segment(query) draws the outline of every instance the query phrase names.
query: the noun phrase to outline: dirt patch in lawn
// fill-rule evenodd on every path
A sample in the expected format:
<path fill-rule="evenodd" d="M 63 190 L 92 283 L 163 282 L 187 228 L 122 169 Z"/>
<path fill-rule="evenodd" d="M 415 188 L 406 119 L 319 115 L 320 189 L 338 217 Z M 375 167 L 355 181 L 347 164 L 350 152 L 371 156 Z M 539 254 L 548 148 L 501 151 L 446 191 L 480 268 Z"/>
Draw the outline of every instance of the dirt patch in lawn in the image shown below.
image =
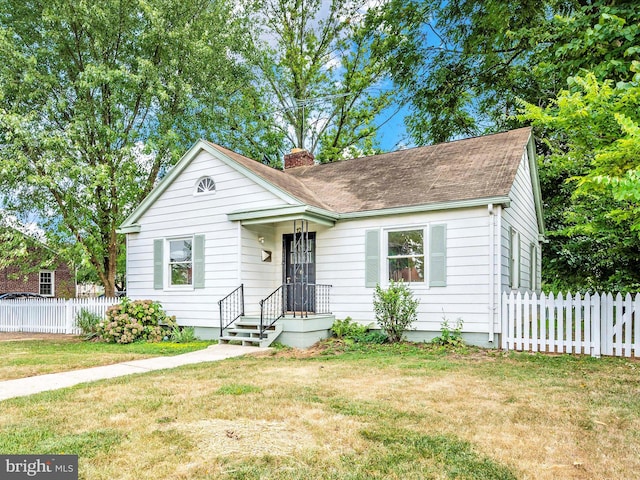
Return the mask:
<path fill-rule="evenodd" d="M 38 340 L 58 342 L 80 342 L 81 338 L 76 335 L 43 333 L 21 332 L 0 332 L 0 342 L 17 341 L 29 341 Z"/>

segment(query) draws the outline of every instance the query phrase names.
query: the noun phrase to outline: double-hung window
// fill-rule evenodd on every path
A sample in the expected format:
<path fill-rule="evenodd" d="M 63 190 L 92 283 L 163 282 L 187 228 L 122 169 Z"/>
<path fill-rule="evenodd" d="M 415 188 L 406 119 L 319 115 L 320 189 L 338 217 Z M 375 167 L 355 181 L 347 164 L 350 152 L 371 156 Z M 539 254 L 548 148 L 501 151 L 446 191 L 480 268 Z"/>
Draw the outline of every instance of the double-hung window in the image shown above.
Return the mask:
<path fill-rule="evenodd" d="M 45 296 L 54 296 L 54 271 L 39 271 L 39 294 Z"/>
<path fill-rule="evenodd" d="M 153 289 L 160 290 L 167 288 L 184 289 L 195 288 L 193 289 L 205 288 L 205 235 L 197 234 L 194 235 L 167 239 L 161 238 L 153 240 Z"/>
<path fill-rule="evenodd" d="M 193 247 L 193 238 L 185 238 L 183 239 L 172 239 L 168 241 L 169 251 L 169 259 L 168 263 L 169 273 L 169 286 L 193 286 L 193 257 L 192 253 Z"/>
<path fill-rule="evenodd" d="M 410 283 L 425 283 L 425 264 L 424 229 L 417 229 L 415 230 L 389 231 L 387 238 L 387 251 L 388 279 L 395 281 L 402 281 Z"/>
<path fill-rule="evenodd" d="M 371 288 L 389 281 L 402 281 L 420 286 L 443 287 L 447 286 L 447 231 L 446 224 L 430 224 L 424 227 L 414 227 L 387 229 L 373 229 L 365 231 L 364 266 L 365 286 Z"/>

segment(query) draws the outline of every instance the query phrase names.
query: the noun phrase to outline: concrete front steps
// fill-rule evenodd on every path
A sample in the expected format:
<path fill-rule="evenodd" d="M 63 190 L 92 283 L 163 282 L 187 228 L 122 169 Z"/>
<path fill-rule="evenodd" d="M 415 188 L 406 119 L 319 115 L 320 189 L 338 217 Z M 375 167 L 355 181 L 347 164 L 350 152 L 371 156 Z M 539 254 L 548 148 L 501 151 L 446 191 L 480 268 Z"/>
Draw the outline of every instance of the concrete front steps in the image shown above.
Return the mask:
<path fill-rule="evenodd" d="M 335 316 L 331 314 L 314 314 L 310 313 L 304 317 L 287 313 L 285 317 L 281 318 L 269 329 L 264 332 L 264 338 L 260 338 L 259 331 L 260 315 L 247 315 L 239 319 L 229 327 L 225 329 L 224 336 L 220 337 L 216 335 L 220 343 L 234 343 L 246 346 L 252 346 L 269 347 L 276 339 L 282 344 L 298 348 L 306 348 L 325 338 L 330 337 L 330 329 L 335 320 Z M 201 338 L 208 338 L 205 331 L 200 331 Z"/>
<path fill-rule="evenodd" d="M 261 338 L 259 331 L 260 329 L 260 317 L 252 316 L 244 316 L 237 320 L 229 327 L 225 329 L 225 335 L 219 338 L 220 344 L 227 344 L 233 342 L 239 343 L 243 346 L 251 346 L 266 347 L 270 346 L 283 331 L 283 327 L 281 323 L 277 322 L 266 330 Z"/>

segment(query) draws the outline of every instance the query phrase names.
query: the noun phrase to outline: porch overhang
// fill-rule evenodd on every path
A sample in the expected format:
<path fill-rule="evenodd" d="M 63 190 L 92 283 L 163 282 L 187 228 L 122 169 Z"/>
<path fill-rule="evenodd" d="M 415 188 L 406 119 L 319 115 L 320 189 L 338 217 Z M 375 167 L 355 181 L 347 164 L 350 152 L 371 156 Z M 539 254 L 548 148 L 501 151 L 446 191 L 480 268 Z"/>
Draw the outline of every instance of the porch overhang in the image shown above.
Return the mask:
<path fill-rule="evenodd" d="M 334 226 L 338 218 L 338 214 L 312 206 L 306 205 L 286 205 L 288 206 L 234 212 L 227 214 L 227 218 L 231 221 L 239 221 L 243 225 L 251 225 L 268 224 L 292 221 L 295 220 L 303 220 L 330 227 Z"/>

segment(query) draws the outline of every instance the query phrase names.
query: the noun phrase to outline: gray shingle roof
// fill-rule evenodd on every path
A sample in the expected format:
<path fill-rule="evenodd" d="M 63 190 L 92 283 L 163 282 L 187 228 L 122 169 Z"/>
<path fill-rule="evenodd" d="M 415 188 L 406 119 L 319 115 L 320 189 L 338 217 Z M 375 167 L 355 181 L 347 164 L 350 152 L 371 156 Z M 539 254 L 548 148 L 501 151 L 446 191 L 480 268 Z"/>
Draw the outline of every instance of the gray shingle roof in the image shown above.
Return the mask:
<path fill-rule="evenodd" d="M 516 172 L 525 150 L 531 134 L 531 129 L 527 127 L 506 132 L 372 156 L 306 167 L 299 167 L 285 171 L 276 170 L 219 146 L 215 146 L 235 161 L 306 204 L 339 213 L 359 212 L 416 205 L 507 196 L 513 184 Z"/>

